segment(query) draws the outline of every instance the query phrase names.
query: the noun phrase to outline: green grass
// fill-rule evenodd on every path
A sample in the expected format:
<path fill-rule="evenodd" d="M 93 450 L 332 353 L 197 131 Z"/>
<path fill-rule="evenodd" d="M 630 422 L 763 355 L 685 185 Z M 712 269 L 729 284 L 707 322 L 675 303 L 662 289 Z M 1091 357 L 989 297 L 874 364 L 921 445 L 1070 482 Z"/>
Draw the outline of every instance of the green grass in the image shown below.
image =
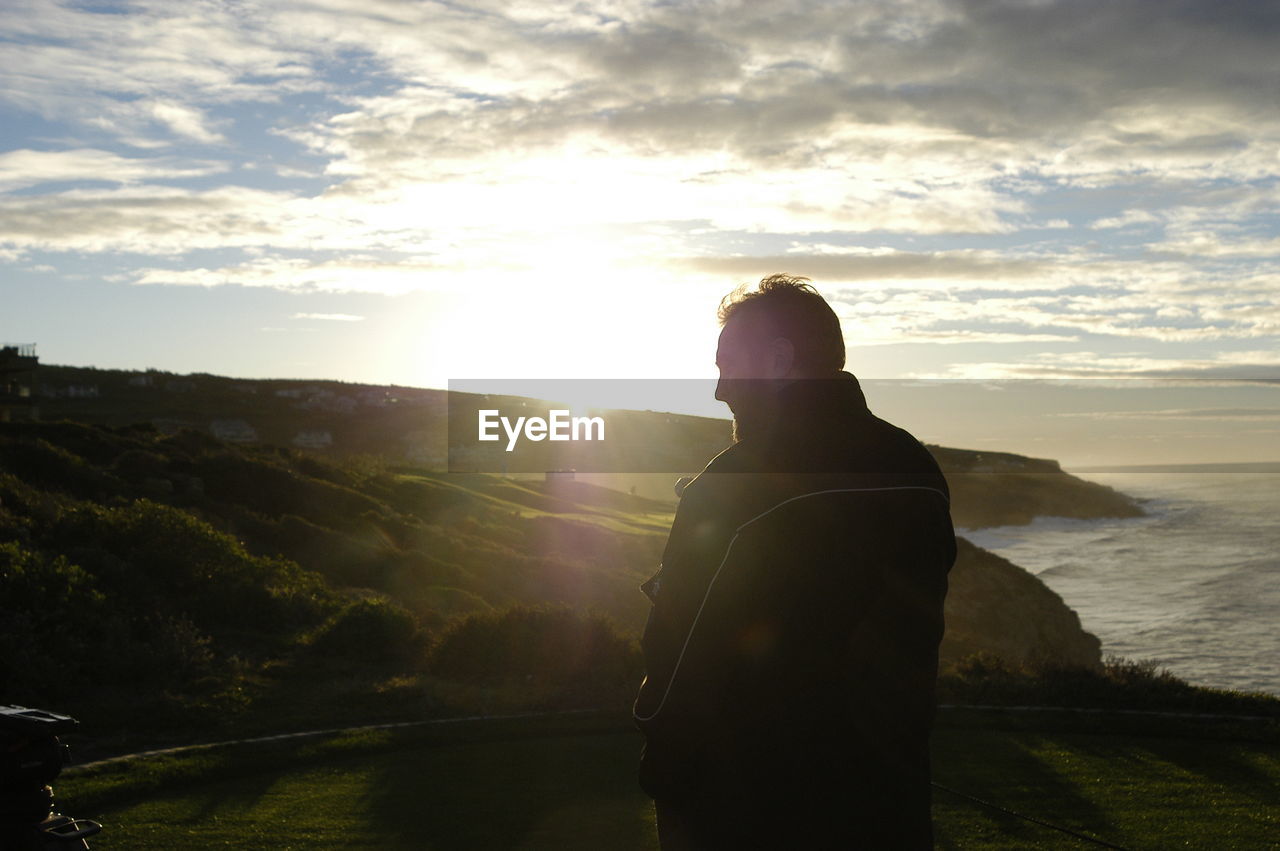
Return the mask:
<path fill-rule="evenodd" d="M 494 720 L 222 748 L 111 765 L 63 776 L 57 785 L 62 811 L 103 821 L 105 831 L 92 843 L 95 848 L 212 847 L 258 848 L 567 849 L 657 849 L 651 804 L 634 784 L 640 739 L 619 715 L 598 713 L 542 719 Z M 1239 728 L 1198 721 L 1189 739 L 1181 722 L 1148 721 L 1111 730 L 1109 721 L 1006 720 L 991 715 L 979 726 L 967 715 L 959 723 L 945 723 L 934 733 L 935 779 L 942 784 L 1128 848 L 1267 848 L 1280 834 L 1280 752 L 1273 731 L 1239 738 Z M 940 791 L 935 793 L 935 825 L 938 848 L 1087 848 L 1080 840 L 979 807 Z"/>

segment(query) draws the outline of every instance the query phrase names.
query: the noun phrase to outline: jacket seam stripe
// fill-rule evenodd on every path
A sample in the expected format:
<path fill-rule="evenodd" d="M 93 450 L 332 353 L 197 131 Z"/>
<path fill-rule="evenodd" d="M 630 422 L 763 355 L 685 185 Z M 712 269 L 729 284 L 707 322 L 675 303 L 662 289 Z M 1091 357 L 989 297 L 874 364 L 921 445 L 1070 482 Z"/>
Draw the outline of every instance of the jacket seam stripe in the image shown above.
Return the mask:
<path fill-rule="evenodd" d="M 802 494 L 787 499 L 775 505 L 739 526 L 728 544 L 721 562 L 712 577 L 693 621 L 689 629 L 661 700 L 655 710 L 647 716 L 638 715 L 633 705 L 633 717 L 640 722 L 647 722 L 656 718 L 665 705 L 702 613 L 718 578 L 742 530 L 782 506 L 794 501 L 810 497 L 837 493 L 876 492 L 906 490 L 926 490 L 936 493 L 949 503 L 946 494 L 936 488 L 921 486 L 897 486 L 878 488 L 833 489 Z"/>
<path fill-rule="evenodd" d="M 802 494 L 789 498 L 773 506 L 739 526 L 734 532 L 738 532 L 759 520 L 775 510 L 792 502 L 814 496 L 839 493 L 868 492 L 878 492 L 908 490 L 925 490 L 936 493 L 949 503 L 947 495 L 939 489 L 925 486 L 894 486 L 893 487 L 869 488 L 832 489 Z"/>

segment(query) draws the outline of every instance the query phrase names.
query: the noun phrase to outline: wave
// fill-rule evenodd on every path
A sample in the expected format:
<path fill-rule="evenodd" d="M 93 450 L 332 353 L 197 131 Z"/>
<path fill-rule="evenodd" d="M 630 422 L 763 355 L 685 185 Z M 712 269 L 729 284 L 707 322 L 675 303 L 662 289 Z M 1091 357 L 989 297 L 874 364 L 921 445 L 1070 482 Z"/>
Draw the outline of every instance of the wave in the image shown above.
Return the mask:
<path fill-rule="evenodd" d="M 1165 658 L 1175 674 L 1197 684 L 1280 693 L 1280 639 L 1273 627 L 1280 596 L 1280 477 L 1234 477 L 1227 479 L 1202 474 L 1182 477 L 1109 482 L 1116 489 L 1145 498 L 1146 517 L 1127 519 L 1040 518 L 1028 526 L 978 530 L 967 537 L 1036 574 L 1078 613 L 1086 627 L 1102 639 L 1104 652 L 1140 658 Z"/>

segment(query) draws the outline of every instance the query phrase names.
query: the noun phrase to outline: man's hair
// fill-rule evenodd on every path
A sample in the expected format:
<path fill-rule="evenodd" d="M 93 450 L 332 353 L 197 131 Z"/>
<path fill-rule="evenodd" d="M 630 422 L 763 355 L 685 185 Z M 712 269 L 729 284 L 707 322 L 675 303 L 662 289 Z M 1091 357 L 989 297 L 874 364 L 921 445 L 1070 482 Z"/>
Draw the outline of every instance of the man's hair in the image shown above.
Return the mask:
<path fill-rule="evenodd" d="M 790 341 L 794 349 L 796 365 L 799 369 L 818 375 L 839 372 L 845 366 L 845 345 L 838 317 L 822 296 L 808 282 L 809 278 L 778 273 L 761 279 L 755 290 L 749 290 L 747 284 L 741 285 L 722 299 L 718 309 L 719 323 L 723 326 L 735 317 L 762 317 L 767 320 L 769 338 L 782 337 Z M 761 338 L 758 343 L 768 342 Z"/>

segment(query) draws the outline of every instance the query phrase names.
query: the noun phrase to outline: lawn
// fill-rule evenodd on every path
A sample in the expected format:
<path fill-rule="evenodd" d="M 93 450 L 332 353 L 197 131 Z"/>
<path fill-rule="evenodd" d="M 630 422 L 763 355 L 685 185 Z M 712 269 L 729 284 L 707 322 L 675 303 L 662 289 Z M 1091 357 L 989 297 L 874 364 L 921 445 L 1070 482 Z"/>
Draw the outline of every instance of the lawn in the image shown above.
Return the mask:
<path fill-rule="evenodd" d="M 634 849 L 657 849 L 651 806 L 634 784 L 639 738 L 615 715 L 584 715 L 549 719 L 478 722 L 229 747 L 111 765 L 67 774 L 56 785 L 63 812 L 100 820 L 105 826 L 93 848 L 179 848 Z M 1274 735 L 1244 735 L 1203 722 L 1193 737 L 1155 721 L 1111 731 L 1105 721 L 1089 721 L 1088 728 L 1046 720 L 1009 724 L 997 717 L 981 723 L 941 724 L 934 737 L 935 779 L 941 784 L 1127 848 L 1275 848 L 1280 832 L 1280 749 Z M 938 848 L 1085 848 L 1086 843 L 936 790 L 934 812 Z"/>

